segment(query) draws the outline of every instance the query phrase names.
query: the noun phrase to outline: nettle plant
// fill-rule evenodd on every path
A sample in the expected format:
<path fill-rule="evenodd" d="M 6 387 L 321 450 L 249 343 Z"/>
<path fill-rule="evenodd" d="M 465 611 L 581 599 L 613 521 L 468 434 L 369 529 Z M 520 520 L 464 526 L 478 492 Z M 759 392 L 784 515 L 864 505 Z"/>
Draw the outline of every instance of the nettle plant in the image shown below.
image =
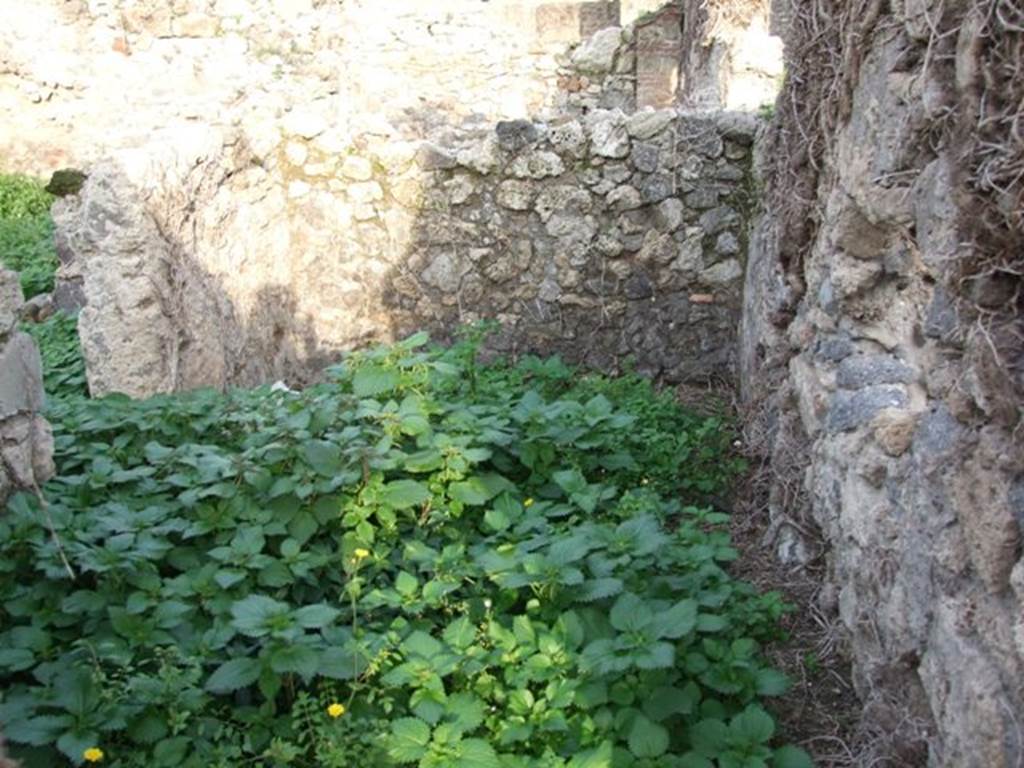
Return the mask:
<path fill-rule="evenodd" d="M 687 492 L 723 492 L 735 467 L 726 453 L 730 437 L 720 421 L 687 414 L 637 376 L 615 380 L 577 374 L 556 360 L 479 366 L 478 335 L 447 350 L 426 350 L 423 336 L 349 357 L 325 384 L 303 391 L 202 392 L 137 401 L 121 398 L 59 400 L 51 407 L 60 475 L 46 487 L 47 510 L 33 496 L 17 495 L 0 521 L 0 726 L 28 768 L 99 761 L 120 768 L 239 766 L 418 766 L 422 768 L 804 767 L 811 763 L 801 749 L 773 744 L 773 721 L 758 702 L 785 689 L 785 678 L 767 666 L 759 650 L 776 636 L 782 602 L 730 577 L 726 565 L 735 558 L 721 513 L 681 504 Z"/>

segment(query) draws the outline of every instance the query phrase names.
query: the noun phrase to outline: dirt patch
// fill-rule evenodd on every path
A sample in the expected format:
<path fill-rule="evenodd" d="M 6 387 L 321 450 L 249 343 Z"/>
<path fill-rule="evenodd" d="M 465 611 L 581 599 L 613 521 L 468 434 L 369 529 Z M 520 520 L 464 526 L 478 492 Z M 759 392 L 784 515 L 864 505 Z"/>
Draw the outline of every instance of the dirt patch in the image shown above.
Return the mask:
<path fill-rule="evenodd" d="M 793 684 L 785 695 L 766 702 L 777 718 L 781 737 L 808 750 L 820 768 L 859 766 L 855 746 L 862 707 L 852 686 L 850 665 L 838 617 L 833 609 L 835 594 L 827 584 L 824 564 L 817 560 L 798 568 L 786 567 L 776 559 L 773 547 L 766 540 L 770 527 L 767 512 L 759 513 L 750 502 L 749 478 L 734 500 L 731 529 L 734 545 L 741 554 L 731 570 L 736 575 L 755 585 L 761 592 L 778 591 L 792 609 L 781 622 L 788 639 L 769 648 L 768 655 L 773 664 L 789 676 Z"/>

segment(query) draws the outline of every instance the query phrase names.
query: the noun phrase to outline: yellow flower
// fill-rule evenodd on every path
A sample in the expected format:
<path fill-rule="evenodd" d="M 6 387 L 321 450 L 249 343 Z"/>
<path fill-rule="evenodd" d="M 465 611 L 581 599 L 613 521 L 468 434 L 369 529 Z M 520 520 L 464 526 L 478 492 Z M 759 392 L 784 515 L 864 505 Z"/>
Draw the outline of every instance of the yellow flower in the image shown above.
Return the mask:
<path fill-rule="evenodd" d="M 328 715 L 332 718 L 337 718 L 345 714 L 346 708 L 343 704 L 335 702 L 329 705 L 327 709 Z"/>
<path fill-rule="evenodd" d="M 533 498 L 527 498 L 523 501 L 523 505 L 526 509 L 534 504 L 534 502 Z"/>
<path fill-rule="evenodd" d="M 354 550 L 354 555 L 357 560 L 361 560 L 366 558 L 370 556 L 370 552 L 366 549 L 362 548 L 358 548 Z"/>
<path fill-rule="evenodd" d="M 91 747 L 84 750 L 83 755 L 84 760 L 91 763 L 100 762 L 104 757 L 104 752 L 99 747 Z"/>

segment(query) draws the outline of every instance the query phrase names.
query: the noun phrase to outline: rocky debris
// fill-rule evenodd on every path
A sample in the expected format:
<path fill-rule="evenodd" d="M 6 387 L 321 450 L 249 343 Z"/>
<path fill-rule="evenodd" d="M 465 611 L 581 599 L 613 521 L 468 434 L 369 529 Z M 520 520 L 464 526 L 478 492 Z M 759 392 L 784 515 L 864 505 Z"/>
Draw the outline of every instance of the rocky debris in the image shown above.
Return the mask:
<path fill-rule="evenodd" d="M 520 155 L 509 165 L 509 173 L 514 177 L 519 178 L 542 179 L 561 175 L 566 168 L 560 156 L 553 152 L 543 151 L 538 151 Z"/>
<path fill-rule="evenodd" d="M 593 112 L 588 116 L 591 141 L 591 152 L 598 157 L 610 158 L 614 159 L 627 157 L 630 153 L 631 145 L 625 122 L 625 116 L 620 110 Z"/>
<path fill-rule="evenodd" d="M 515 120 L 511 121 L 501 121 L 497 123 L 495 130 L 500 147 L 509 152 L 516 152 L 530 146 L 538 139 L 539 133 L 536 126 L 532 122 L 525 120 Z"/>
<path fill-rule="evenodd" d="M 743 273 L 742 265 L 735 259 L 728 259 L 713 265 L 705 270 L 701 274 L 701 278 L 703 282 L 711 286 L 719 286 L 733 284 L 742 277 Z"/>
<path fill-rule="evenodd" d="M 373 175 L 373 167 L 369 160 L 358 156 L 350 155 L 344 159 L 341 165 L 340 172 L 342 176 L 355 181 L 367 181 L 371 179 Z"/>
<path fill-rule="evenodd" d="M 646 140 L 654 137 L 670 126 L 676 119 L 676 111 L 669 109 L 664 109 L 656 111 L 650 110 L 640 111 L 630 115 L 627 121 L 627 131 L 631 137 L 641 140 Z"/>
<path fill-rule="evenodd" d="M 39 323 L 43 322 L 52 316 L 56 312 L 56 308 L 52 294 L 39 294 L 24 303 L 21 310 L 21 318 L 22 322 Z"/>
<path fill-rule="evenodd" d="M 415 158 L 417 165 L 424 170 L 429 171 L 453 169 L 459 164 L 455 155 L 447 149 L 432 142 L 423 142 L 416 153 Z"/>
<path fill-rule="evenodd" d="M 319 113 L 306 109 L 298 109 L 287 114 L 283 120 L 282 127 L 286 134 L 308 140 L 315 138 L 324 132 L 329 127 L 326 118 Z"/>
<path fill-rule="evenodd" d="M 599 31 L 582 43 L 572 54 L 572 64 L 580 72 L 587 74 L 606 74 L 613 70 L 616 56 L 622 39 L 622 30 L 618 27 L 610 27 Z"/>
<path fill-rule="evenodd" d="M 879 412 L 871 422 L 875 439 L 882 448 L 889 456 L 896 457 L 903 455 L 911 446 L 917 425 L 917 416 L 909 412 L 897 409 L 886 409 Z"/>
<path fill-rule="evenodd" d="M 41 364 L 38 351 L 31 337 L 17 330 L 18 319 L 22 312 L 22 294 L 16 273 L 0 268 L 0 511 L 11 493 L 23 489 L 36 489 L 52 476 L 54 469 L 52 461 L 53 443 L 49 425 L 38 413 L 44 404 Z"/>

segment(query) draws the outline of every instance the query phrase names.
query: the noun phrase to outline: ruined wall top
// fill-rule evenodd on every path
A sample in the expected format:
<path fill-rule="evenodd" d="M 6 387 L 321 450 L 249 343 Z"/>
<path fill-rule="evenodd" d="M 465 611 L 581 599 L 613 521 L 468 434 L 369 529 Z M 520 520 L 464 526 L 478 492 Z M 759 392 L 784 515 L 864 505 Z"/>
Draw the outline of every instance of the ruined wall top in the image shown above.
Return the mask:
<path fill-rule="evenodd" d="M 86 167 L 114 150 L 145 144 L 154 131 L 181 119 L 225 128 L 305 120 L 310 114 L 340 134 L 396 133 L 410 139 L 441 138 L 448 129 L 530 117 L 550 122 L 558 116 L 598 108 L 674 107 L 681 93 L 680 67 L 687 68 L 681 20 L 700 15 L 698 0 L 388 0 L 385 10 L 377 0 L 123 0 L 8 0 L 0 36 L 0 149 L 4 170 L 44 175 L 62 167 Z M 702 39 L 698 46 L 714 52 L 714 63 L 698 74 L 715 82 L 700 92 L 715 96 L 688 106 L 745 108 L 720 81 L 743 75 L 728 57 Z"/>

